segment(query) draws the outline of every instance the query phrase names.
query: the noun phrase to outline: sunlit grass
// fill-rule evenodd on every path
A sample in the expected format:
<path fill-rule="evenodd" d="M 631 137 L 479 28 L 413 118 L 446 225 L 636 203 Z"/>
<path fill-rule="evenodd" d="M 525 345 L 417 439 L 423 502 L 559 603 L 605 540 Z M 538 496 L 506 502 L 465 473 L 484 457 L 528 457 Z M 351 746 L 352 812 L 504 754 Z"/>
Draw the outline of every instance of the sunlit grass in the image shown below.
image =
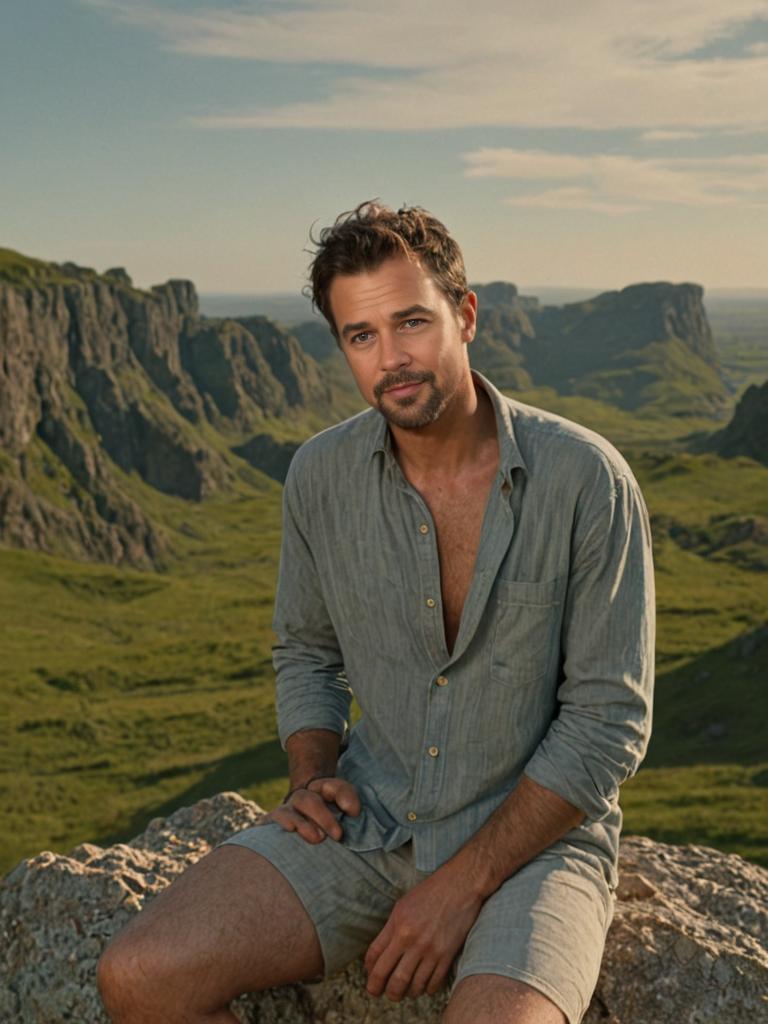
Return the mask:
<path fill-rule="evenodd" d="M 157 494 L 134 475 L 121 475 L 121 484 L 168 534 L 171 553 L 163 572 L 141 572 L 0 548 L 0 803 L 0 871 L 44 847 L 63 851 L 84 840 L 106 843 L 136 835 L 152 817 L 229 788 L 271 807 L 286 789 L 286 763 L 276 739 L 270 654 L 272 609 L 280 534 L 281 487 L 255 471 L 231 492 L 197 504 Z M 732 850 L 766 864 L 766 764 L 761 722 L 765 720 L 768 646 L 741 651 L 738 638 L 766 622 L 768 576 L 731 560 L 727 551 L 708 557 L 680 547 L 662 528 L 655 539 L 659 609 L 658 676 L 653 738 L 645 766 L 621 789 L 627 829 L 675 842 L 697 842 Z M 706 529 L 713 516 L 729 513 L 768 515 L 768 470 L 747 459 L 726 460 L 681 452 L 681 438 L 691 424 L 657 420 L 638 424 L 629 454 L 652 514 Z M 619 441 L 632 425 L 629 417 L 591 399 L 554 400 L 550 405 Z"/>

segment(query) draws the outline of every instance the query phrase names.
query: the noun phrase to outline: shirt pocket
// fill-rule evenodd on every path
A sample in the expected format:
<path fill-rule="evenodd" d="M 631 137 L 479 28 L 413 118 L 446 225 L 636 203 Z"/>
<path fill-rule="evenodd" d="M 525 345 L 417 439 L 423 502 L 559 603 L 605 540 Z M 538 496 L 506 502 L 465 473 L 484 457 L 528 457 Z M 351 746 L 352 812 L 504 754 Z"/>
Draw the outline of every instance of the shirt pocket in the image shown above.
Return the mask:
<path fill-rule="evenodd" d="M 562 596 L 559 578 L 548 581 L 518 581 L 502 578 L 497 579 L 495 611 L 496 615 L 491 646 L 490 672 L 494 680 L 516 686 L 534 683 L 547 675 L 558 662 Z"/>

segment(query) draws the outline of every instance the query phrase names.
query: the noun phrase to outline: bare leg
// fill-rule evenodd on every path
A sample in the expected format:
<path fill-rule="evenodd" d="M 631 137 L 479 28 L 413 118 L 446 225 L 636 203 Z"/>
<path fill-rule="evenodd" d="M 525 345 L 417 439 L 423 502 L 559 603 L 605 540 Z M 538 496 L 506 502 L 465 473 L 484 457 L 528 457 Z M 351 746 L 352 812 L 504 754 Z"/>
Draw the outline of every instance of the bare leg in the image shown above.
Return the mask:
<path fill-rule="evenodd" d="M 234 844 L 217 848 L 186 871 L 141 911 L 112 941 L 99 961 L 98 976 L 100 994 L 114 1024 L 229 1024 L 237 1019 L 226 1009 L 231 999 L 240 994 L 318 976 L 323 971 L 323 959 L 314 926 L 290 884 L 263 856 Z"/>
<path fill-rule="evenodd" d="M 443 1024 L 568 1024 L 565 1015 L 551 1000 L 538 990 L 518 980 L 490 974 L 480 974 L 467 976 L 457 986 L 443 1018 Z"/>

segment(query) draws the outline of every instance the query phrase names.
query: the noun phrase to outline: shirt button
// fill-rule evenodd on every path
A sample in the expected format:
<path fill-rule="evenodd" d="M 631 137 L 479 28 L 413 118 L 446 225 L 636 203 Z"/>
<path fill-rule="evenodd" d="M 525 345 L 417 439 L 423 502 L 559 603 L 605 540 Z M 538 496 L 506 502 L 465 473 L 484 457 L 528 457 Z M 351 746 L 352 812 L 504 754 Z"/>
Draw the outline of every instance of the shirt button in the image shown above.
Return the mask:
<path fill-rule="evenodd" d="M 412 822 L 417 820 L 417 816 L 415 812 L 411 811 L 409 811 L 407 815 L 407 819 Z"/>
<path fill-rule="evenodd" d="M 430 597 L 426 599 L 426 606 L 431 609 L 435 607 L 436 603 L 434 599 Z"/>
<path fill-rule="evenodd" d="M 439 753 L 439 748 L 435 746 L 428 747 L 428 752 L 431 757 L 436 758 Z"/>
<path fill-rule="evenodd" d="M 443 675 L 437 677 L 435 681 L 437 686 L 443 687 L 448 684 L 448 679 Z"/>
<path fill-rule="evenodd" d="M 430 531 L 429 530 L 428 524 L 424 523 L 422 523 L 419 527 L 419 532 L 422 534 L 426 534 Z"/>

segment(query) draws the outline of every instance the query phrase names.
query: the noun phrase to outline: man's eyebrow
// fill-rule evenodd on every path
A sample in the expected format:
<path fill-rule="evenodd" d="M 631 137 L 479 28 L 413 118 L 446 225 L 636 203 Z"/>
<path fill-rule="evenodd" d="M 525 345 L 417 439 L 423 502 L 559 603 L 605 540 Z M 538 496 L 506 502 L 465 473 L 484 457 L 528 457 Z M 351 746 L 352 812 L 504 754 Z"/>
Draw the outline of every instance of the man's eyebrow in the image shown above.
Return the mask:
<path fill-rule="evenodd" d="M 420 304 L 414 304 L 402 310 L 395 311 L 390 315 L 389 319 L 394 322 L 410 317 L 417 313 L 424 313 L 430 315 L 435 315 L 435 310 Z M 370 323 L 366 321 L 361 321 L 347 324 L 342 328 L 341 335 L 344 337 L 356 332 L 366 330 L 370 328 Z"/>

